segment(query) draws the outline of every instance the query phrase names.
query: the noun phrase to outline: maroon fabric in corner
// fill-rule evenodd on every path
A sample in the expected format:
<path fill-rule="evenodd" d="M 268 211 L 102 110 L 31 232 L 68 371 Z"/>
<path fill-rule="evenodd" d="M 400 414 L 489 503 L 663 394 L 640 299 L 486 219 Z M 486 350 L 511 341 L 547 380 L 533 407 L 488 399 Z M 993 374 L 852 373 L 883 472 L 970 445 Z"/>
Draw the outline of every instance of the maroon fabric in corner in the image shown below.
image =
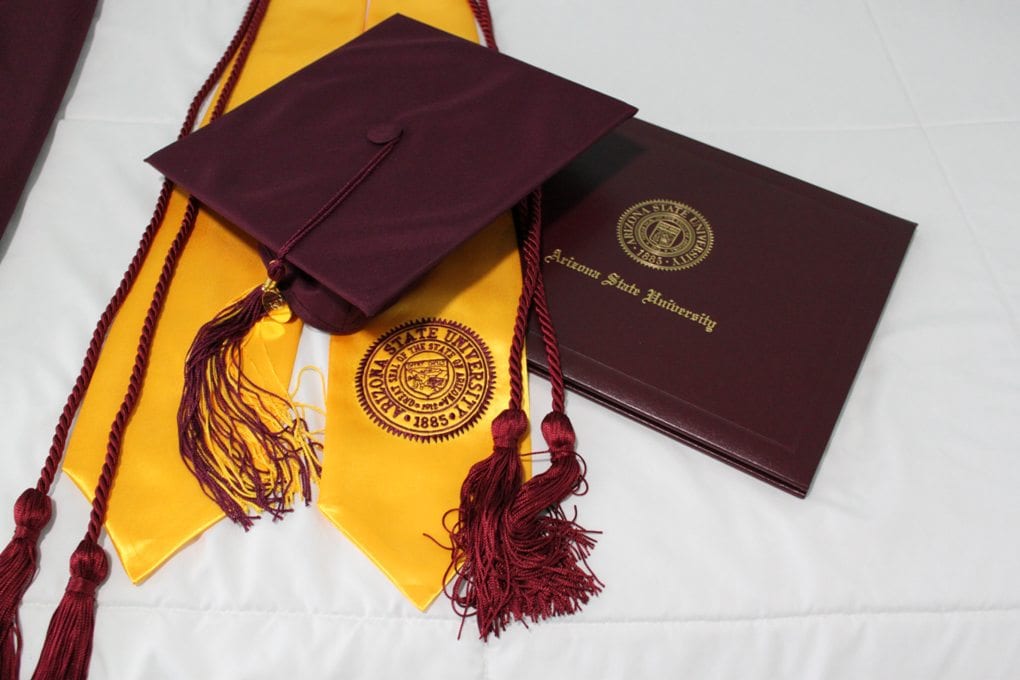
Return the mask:
<path fill-rule="evenodd" d="M 636 110 L 625 103 L 398 14 L 191 135 L 154 154 L 148 162 L 255 238 L 273 255 L 392 138 L 400 137 L 390 154 L 325 219 L 301 238 L 286 256 L 288 273 L 279 286 L 296 313 L 307 323 L 334 333 L 350 332 L 356 324 L 386 308 L 455 249 Z"/>
<path fill-rule="evenodd" d="M 94 16 L 97 0 L 0 0 L 0 141 L 0 236 L 2 236 L 14 211 L 63 98 Z"/>

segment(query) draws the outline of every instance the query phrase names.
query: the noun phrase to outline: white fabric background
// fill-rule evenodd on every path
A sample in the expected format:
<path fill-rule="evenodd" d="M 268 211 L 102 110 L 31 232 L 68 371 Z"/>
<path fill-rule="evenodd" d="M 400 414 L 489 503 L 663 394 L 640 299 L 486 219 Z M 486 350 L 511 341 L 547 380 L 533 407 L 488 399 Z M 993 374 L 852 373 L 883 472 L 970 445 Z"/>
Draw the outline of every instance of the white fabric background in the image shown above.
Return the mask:
<path fill-rule="evenodd" d="M 313 508 L 246 534 L 223 522 L 139 587 L 130 585 L 118 564 L 101 592 L 92 678 L 402 678 L 494 680 L 517 678 L 1014 678 L 1020 665 L 1020 267 L 1020 5 L 1004 1 L 901 0 L 729 2 L 492 0 L 498 36 L 505 52 L 625 99 L 649 120 L 920 223 L 908 256 L 808 499 L 796 499 L 573 395 L 569 405 L 590 470 L 591 493 L 578 502 L 584 524 L 605 530 L 592 561 L 607 590 L 580 615 L 512 631 L 487 645 L 456 637 L 457 621 L 443 600 L 422 615 Z M 0 504 L 4 509 L 34 479 L 95 320 L 113 290 L 148 219 L 160 179 L 140 159 L 173 138 L 188 100 L 224 46 L 242 11 L 244 0 L 105 0 L 61 118 L 0 251 L 0 433 Z M 67 577 L 66 558 L 83 531 L 87 504 L 64 478 L 56 487 L 56 521 L 43 541 L 44 565 L 23 606 L 27 677 Z M 534 417 L 547 411 L 547 385 L 534 378 Z"/>

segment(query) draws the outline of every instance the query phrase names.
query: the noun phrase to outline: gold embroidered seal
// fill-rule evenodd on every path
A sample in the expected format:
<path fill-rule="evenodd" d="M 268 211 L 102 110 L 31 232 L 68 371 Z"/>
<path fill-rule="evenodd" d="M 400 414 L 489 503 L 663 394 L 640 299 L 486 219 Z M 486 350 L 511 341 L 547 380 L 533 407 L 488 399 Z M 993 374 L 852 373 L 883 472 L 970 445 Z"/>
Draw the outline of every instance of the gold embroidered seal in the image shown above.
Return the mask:
<path fill-rule="evenodd" d="M 630 207 L 620 216 L 617 226 L 618 239 L 625 252 L 632 258 L 643 265 L 660 270 L 680 270 L 690 268 L 703 261 L 710 253 L 714 239 L 710 224 L 704 216 L 692 207 L 676 201 L 665 199 L 655 199 L 641 202 Z"/>
<path fill-rule="evenodd" d="M 396 326 L 379 337 L 369 348 L 360 362 L 356 377 L 359 402 L 367 415 L 377 424 L 393 434 L 419 441 L 432 442 L 454 437 L 471 427 L 485 411 L 491 399 L 494 385 L 494 364 L 489 350 L 480 336 L 465 325 L 438 318 L 426 318 Z"/>

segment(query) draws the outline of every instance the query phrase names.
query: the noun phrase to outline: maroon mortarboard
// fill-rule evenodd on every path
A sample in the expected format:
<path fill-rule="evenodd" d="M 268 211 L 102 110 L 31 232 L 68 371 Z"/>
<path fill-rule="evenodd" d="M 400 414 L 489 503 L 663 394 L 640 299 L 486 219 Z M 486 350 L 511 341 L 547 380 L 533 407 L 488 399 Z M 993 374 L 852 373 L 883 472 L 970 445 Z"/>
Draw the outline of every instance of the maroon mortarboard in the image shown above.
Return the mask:
<path fill-rule="evenodd" d="M 398 14 L 191 135 L 153 154 L 147 161 L 260 243 L 279 289 L 297 315 L 311 325 L 333 333 L 350 333 L 387 307 L 446 256 L 636 110 L 629 105 L 539 69 Z"/>
<path fill-rule="evenodd" d="M 511 352 L 510 383 L 520 385 L 524 326 L 534 303 L 548 342 L 555 343 L 543 304 L 538 253 L 541 183 L 636 110 L 629 105 L 516 60 L 397 15 L 200 130 L 153 155 L 148 162 L 260 243 L 270 279 L 201 327 L 188 354 L 179 420 L 181 453 L 205 490 L 233 520 L 248 525 L 248 507 L 281 516 L 289 501 L 288 484 L 299 475 L 306 500 L 310 464 L 291 442 L 274 441 L 285 426 L 260 420 L 256 413 L 272 397 L 241 374 L 240 353 L 246 334 L 282 294 L 297 315 L 311 325 L 336 333 L 351 333 L 386 308 L 457 247 L 524 198 L 518 213 L 526 222 L 522 247 L 523 283 Z M 455 578 L 452 596 L 462 611 L 478 610 L 481 635 L 497 632 L 513 618 L 537 618 L 572 611 L 599 587 L 583 560 L 593 539 L 559 510 L 558 502 L 584 482 L 573 448 L 573 433 L 563 411 L 562 385 L 554 382 L 553 410 L 541 428 L 550 446 L 553 467 L 536 485 L 523 484 L 518 445 L 529 423 L 521 407 L 521 389 L 511 389 L 510 406 L 493 421 L 494 453 L 473 467 L 463 487 L 458 520 L 451 532 Z M 248 448 L 254 440 L 260 448 L 257 456 Z M 268 472 L 256 460 L 273 461 Z M 481 574 L 478 569 L 498 569 L 498 574 Z"/>

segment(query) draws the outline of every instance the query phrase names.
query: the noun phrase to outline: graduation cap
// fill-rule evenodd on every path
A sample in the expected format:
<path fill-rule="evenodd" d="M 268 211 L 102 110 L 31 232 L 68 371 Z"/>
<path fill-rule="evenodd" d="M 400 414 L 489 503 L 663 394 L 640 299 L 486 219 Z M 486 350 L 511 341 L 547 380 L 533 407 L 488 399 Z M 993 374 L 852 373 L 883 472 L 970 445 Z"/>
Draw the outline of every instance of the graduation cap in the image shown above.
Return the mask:
<path fill-rule="evenodd" d="M 523 282 L 511 361 L 511 381 L 520 382 L 524 328 L 532 304 L 548 329 L 547 342 L 555 343 L 543 302 L 538 253 L 541 183 L 635 111 L 633 107 L 585 87 L 402 16 L 396 15 L 196 132 L 152 155 L 147 161 L 259 243 L 269 278 L 199 329 L 188 356 L 178 421 L 182 455 L 206 491 L 232 519 L 247 527 L 252 509 L 279 517 L 288 510 L 296 478 L 306 499 L 316 462 L 294 431 L 257 412 L 275 398 L 243 375 L 238 357 L 246 335 L 261 318 L 279 312 L 281 295 L 290 310 L 310 325 L 334 333 L 353 333 L 395 301 L 455 249 L 516 203 L 526 222 L 522 246 Z M 519 390 L 493 424 L 494 454 L 474 466 L 464 484 L 458 521 L 451 531 L 454 576 L 451 596 L 464 615 L 478 611 L 481 636 L 501 630 L 511 619 L 568 613 L 599 588 L 583 561 L 592 542 L 586 532 L 558 511 L 558 499 L 575 491 L 584 478 L 573 451 L 573 433 L 563 411 L 563 380 L 554 381 L 554 409 L 541 426 L 552 451 L 551 473 L 537 486 L 522 485 L 518 447 L 529 423 L 521 408 Z M 514 523 L 498 546 L 481 539 L 491 521 Z"/>
<path fill-rule="evenodd" d="M 259 242 L 270 276 L 292 309 L 306 323 L 332 333 L 351 333 L 391 304 L 452 251 L 507 210 L 613 127 L 636 111 L 633 107 L 587 88 L 400 15 L 396 15 L 198 131 L 150 156 L 146 161 Z"/>

